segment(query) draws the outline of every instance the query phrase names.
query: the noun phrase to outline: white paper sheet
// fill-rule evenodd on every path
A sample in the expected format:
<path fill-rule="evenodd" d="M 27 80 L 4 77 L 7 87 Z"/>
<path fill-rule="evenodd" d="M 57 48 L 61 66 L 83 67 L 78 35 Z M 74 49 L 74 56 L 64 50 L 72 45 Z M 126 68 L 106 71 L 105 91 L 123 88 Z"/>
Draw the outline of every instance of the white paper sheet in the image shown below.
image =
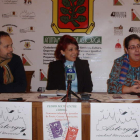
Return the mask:
<path fill-rule="evenodd" d="M 121 103 L 131 103 L 136 100 L 140 100 L 140 99 L 137 95 L 123 94 L 115 94 L 101 93 L 91 93 L 91 97 L 90 98 L 96 99 L 102 102 L 107 103 L 115 102 L 118 103 L 116 102 Z M 120 99 L 116 98 L 116 99 L 112 96 L 118 96 L 122 97 Z"/>
<path fill-rule="evenodd" d="M 41 96 L 41 98 L 39 94 L 38 96 L 33 96 L 26 100 L 26 101 L 33 102 L 62 102 L 61 98 L 63 97 L 61 96 Z"/>
<path fill-rule="evenodd" d="M 0 100 L 7 100 L 11 98 L 23 98 L 24 101 L 25 99 L 25 101 L 30 98 L 35 96 L 39 96 L 41 94 L 39 93 L 4 93 L 0 94 Z"/>
<path fill-rule="evenodd" d="M 43 105 L 43 130 L 44 140 L 61 140 L 70 139 L 70 137 L 75 140 L 79 140 L 83 139 L 81 137 L 81 103 L 50 103 L 44 102 Z M 65 110 L 65 105 L 66 107 L 66 113 Z M 68 130 L 69 127 L 69 132 Z"/>
<path fill-rule="evenodd" d="M 62 96 L 66 95 L 67 91 L 65 90 L 45 90 L 45 92 L 41 93 L 42 96 L 46 96 L 44 95 L 49 96 Z"/>
<path fill-rule="evenodd" d="M 103 104 L 95 103 L 91 103 L 91 110 L 90 135 L 90 139 L 93 140 L 135 140 L 139 140 L 140 134 L 140 105 L 132 103 L 134 104 L 124 103 L 126 104 L 120 103 L 101 103 Z"/>
<path fill-rule="evenodd" d="M 21 139 L 25 139 L 32 140 L 32 103 L 12 102 L 0 102 L 0 138 L 8 138 Z"/>

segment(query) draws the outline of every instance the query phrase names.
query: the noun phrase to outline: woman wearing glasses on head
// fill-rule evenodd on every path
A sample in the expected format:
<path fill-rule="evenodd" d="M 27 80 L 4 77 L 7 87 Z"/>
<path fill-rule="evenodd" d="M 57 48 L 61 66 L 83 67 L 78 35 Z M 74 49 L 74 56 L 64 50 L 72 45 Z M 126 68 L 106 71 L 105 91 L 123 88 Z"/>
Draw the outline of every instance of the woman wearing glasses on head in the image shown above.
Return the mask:
<path fill-rule="evenodd" d="M 130 93 L 140 93 L 140 38 L 138 35 L 134 34 L 127 36 L 124 41 L 125 50 L 126 54 L 125 54 L 119 58 L 117 58 L 114 62 L 114 64 L 112 70 L 110 74 L 110 78 L 108 80 L 108 93 L 119 93 L 117 94 L 125 93 L 123 94 Z"/>

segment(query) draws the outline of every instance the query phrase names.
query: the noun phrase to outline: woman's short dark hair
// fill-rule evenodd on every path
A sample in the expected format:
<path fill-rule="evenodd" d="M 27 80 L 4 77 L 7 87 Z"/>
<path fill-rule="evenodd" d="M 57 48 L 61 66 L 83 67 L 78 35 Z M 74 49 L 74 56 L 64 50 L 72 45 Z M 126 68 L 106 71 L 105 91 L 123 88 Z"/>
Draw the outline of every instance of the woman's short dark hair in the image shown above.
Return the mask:
<path fill-rule="evenodd" d="M 61 37 L 55 51 L 55 55 L 56 59 L 61 60 L 64 62 L 65 62 L 65 55 L 64 57 L 61 53 L 61 50 L 65 51 L 65 50 L 69 44 L 73 44 L 76 45 L 78 50 L 79 50 L 79 47 L 77 42 L 76 39 L 69 35 L 65 35 Z"/>
<path fill-rule="evenodd" d="M 128 48 L 129 42 L 134 39 L 138 39 L 140 42 L 140 37 L 139 36 L 135 34 L 130 34 L 132 35 L 127 36 L 124 41 L 124 45 L 127 50 Z"/>
<path fill-rule="evenodd" d="M 1 38 L 5 36 L 9 36 L 10 38 L 10 36 L 7 32 L 1 31 L 0 32 L 0 45 L 1 43 Z"/>

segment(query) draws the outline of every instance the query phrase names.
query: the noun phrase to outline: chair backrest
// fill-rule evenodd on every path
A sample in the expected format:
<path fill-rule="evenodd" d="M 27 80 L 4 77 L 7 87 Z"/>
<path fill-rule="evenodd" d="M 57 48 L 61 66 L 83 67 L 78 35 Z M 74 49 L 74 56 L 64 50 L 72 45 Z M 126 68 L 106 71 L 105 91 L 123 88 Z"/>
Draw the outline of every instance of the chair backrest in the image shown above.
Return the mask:
<path fill-rule="evenodd" d="M 34 72 L 35 71 L 25 71 L 26 75 L 27 85 L 26 92 L 30 92 L 31 86 L 31 79 Z"/>

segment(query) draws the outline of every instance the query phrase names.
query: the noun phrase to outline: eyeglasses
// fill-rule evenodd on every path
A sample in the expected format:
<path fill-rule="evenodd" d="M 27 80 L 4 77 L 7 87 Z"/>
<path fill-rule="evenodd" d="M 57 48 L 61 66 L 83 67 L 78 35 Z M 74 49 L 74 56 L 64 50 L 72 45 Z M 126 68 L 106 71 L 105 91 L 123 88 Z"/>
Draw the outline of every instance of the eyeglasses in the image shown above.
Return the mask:
<path fill-rule="evenodd" d="M 137 49 L 135 48 L 140 49 L 140 44 L 139 44 L 135 46 L 133 45 L 129 47 L 128 48 L 128 49 L 135 50 Z"/>

